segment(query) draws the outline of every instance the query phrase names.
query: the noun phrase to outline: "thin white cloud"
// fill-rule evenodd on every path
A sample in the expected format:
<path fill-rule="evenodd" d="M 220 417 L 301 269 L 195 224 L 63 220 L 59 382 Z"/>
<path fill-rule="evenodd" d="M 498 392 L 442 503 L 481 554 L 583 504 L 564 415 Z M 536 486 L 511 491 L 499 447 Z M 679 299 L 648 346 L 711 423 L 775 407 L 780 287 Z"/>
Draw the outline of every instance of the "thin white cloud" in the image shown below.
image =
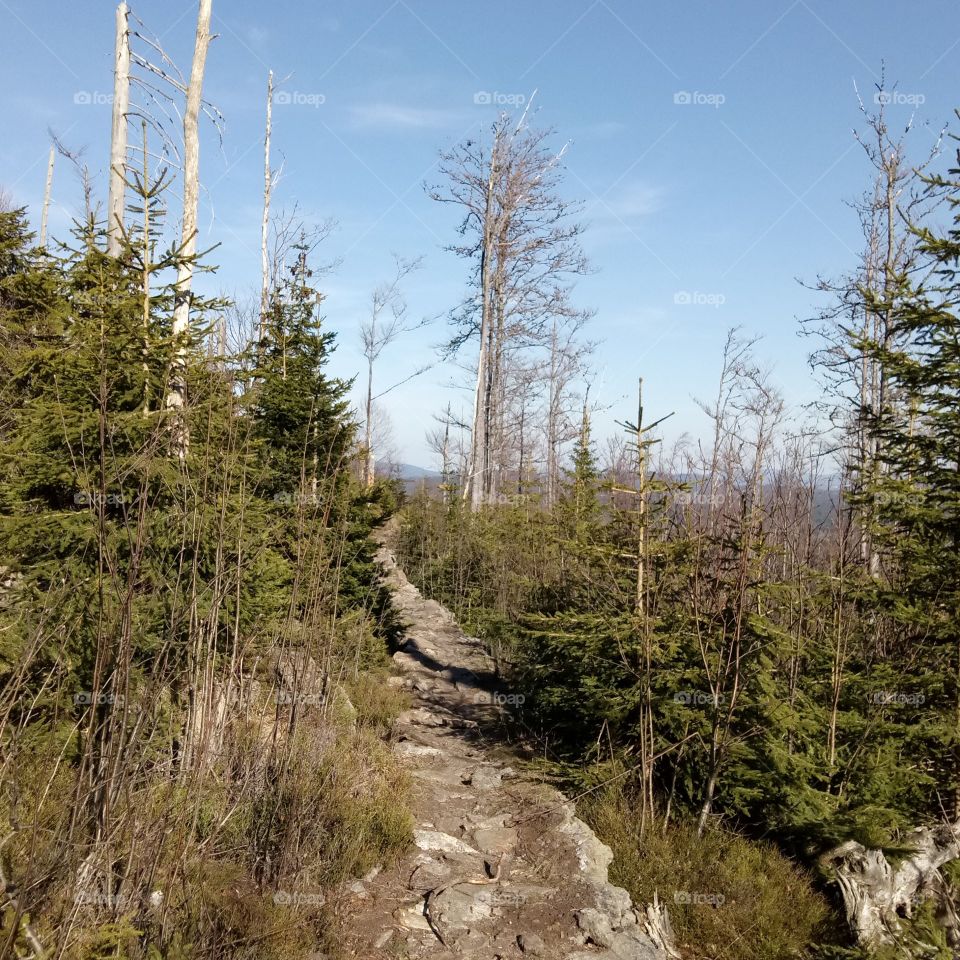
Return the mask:
<path fill-rule="evenodd" d="M 353 125 L 356 129 L 409 130 L 442 129 L 457 125 L 460 121 L 457 112 L 441 109 L 414 107 L 385 103 L 377 103 L 351 107 L 350 112 Z"/>
<path fill-rule="evenodd" d="M 626 185 L 605 198 L 605 202 L 598 212 L 602 216 L 604 211 L 611 216 L 625 220 L 648 216 L 659 211 L 663 207 L 664 192 L 661 188 L 642 183 L 635 183 Z"/>
<path fill-rule="evenodd" d="M 595 249 L 611 243 L 622 244 L 625 235 L 646 244 L 639 231 L 641 221 L 650 218 L 664 208 L 666 192 L 663 188 L 639 181 L 620 185 L 605 194 L 600 190 L 587 198 L 585 218 L 589 226 L 584 239 L 589 249 Z"/>

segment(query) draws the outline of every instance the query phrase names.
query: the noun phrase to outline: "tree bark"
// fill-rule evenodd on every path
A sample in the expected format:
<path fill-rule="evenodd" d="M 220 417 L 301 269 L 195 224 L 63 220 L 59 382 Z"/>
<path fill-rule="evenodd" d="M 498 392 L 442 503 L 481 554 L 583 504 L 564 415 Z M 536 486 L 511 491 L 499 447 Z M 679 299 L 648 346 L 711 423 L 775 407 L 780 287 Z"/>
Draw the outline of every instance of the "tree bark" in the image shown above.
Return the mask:
<path fill-rule="evenodd" d="M 40 231 L 40 248 L 46 248 L 49 209 L 51 201 L 52 187 L 56 150 L 55 146 L 51 145 L 49 156 Z"/>
<path fill-rule="evenodd" d="M 202 89 L 207 55 L 209 47 L 212 0 L 200 0 L 193 61 L 183 123 L 184 141 L 183 210 L 180 258 L 177 275 L 175 305 L 172 332 L 177 345 L 167 397 L 167 408 L 178 412 L 184 407 L 186 386 L 185 379 L 186 352 L 185 341 L 189 329 L 191 292 L 197 244 L 197 228 L 199 189 L 199 118 L 202 102 Z M 185 454 L 188 441 L 181 423 L 177 429 L 176 445 L 181 459 Z"/>
<path fill-rule="evenodd" d="M 480 340 L 477 372 L 470 460 L 463 495 L 475 511 L 483 503 L 488 467 L 487 457 L 488 451 L 487 425 L 489 420 L 489 344 L 492 322 L 491 272 L 494 264 L 494 189 L 496 180 L 499 145 L 499 128 L 491 150 L 490 170 L 487 185 L 480 270 L 481 308 Z"/>
<path fill-rule="evenodd" d="M 365 437 L 364 474 L 365 486 L 368 490 L 373 487 L 375 480 L 375 459 L 372 445 L 373 441 L 373 358 L 368 356 L 367 393 L 365 411 Z M 375 327 L 372 327 L 372 331 L 375 337 Z M 372 323 L 376 322 L 375 316 Z"/>
<path fill-rule="evenodd" d="M 273 89 L 273 70 L 268 73 L 266 109 L 264 168 L 264 197 L 261 230 L 261 262 L 262 276 L 260 306 L 260 339 L 264 340 L 266 333 L 266 318 L 269 305 L 270 279 L 270 266 L 268 253 L 269 235 L 269 221 L 272 189 L 273 183 L 271 167 L 271 148 Z"/>
<path fill-rule="evenodd" d="M 125 175 L 127 156 L 127 114 L 129 110 L 130 82 L 130 51 L 128 21 L 129 9 L 124 1 L 117 6 L 116 17 L 115 64 L 114 77 L 114 94 L 112 108 L 112 124 L 107 222 L 108 254 L 115 257 L 121 252 L 125 204 Z"/>

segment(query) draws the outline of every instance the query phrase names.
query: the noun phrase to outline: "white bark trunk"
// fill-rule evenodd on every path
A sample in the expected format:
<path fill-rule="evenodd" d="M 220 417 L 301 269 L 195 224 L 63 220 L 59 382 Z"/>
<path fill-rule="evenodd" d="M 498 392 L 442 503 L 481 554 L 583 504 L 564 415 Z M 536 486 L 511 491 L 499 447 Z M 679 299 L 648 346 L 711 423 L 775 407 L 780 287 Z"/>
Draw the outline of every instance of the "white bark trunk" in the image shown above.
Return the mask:
<path fill-rule="evenodd" d="M 115 65 L 114 76 L 114 96 L 112 108 L 112 125 L 109 187 L 107 217 L 108 254 L 115 257 L 120 255 L 125 207 L 125 176 L 127 157 L 127 115 L 129 108 L 130 84 L 130 50 L 128 24 L 129 8 L 124 1 L 118 5 L 116 16 Z"/>
<path fill-rule="evenodd" d="M 40 248 L 46 248 L 49 211 L 51 202 L 52 188 L 56 150 L 52 144 L 50 150 L 42 213 L 40 235 Z"/>
<path fill-rule="evenodd" d="M 373 412 L 373 389 L 372 385 L 373 375 L 373 361 L 368 359 L 367 395 L 366 400 L 364 478 L 365 486 L 368 490 L 373 487 L 375 480 L 375 457 L 373 447 L 373 424 L 372 420 Z M 375 335 L 375 326 L 373 329 Z"/>
<path fill-rule="evenodd" d="M 273 93 L 273 70 L 268 72 L 265 136 L 264 178 L 264 198 L 261 231 L 261 255 L 262 277 L 260 312 L 260 339 L 264 339 L 266 332 L 266 317 L 269 304 L 270 268 L 268 253 L 269 233 L 269 222 L 272 186 L 272 177 L 270 153 L 271 147 Z"/>
<path fill-rule="evenodd" d="M 199 187 L 199 118 L 202 102 L 202 89 L 207 55 L 209 47 L 212 0 L 200 0 L 194 55 L 183 123 L 184 141 L 183 214 L 180 254 L 182 258 L 178 267 L 172 336 L 179 341 L 167 397 L 167 408 L 175 410 L 181 409 L 185 401 L 185 371 L 186 353 L 183 341 L 189 329 L 191 292 L 197 243 L 197 230 Z M 179 443 L 181 455 L 185 450 L 186 438 L 182 435 Z"/>
<path fill-rule="evenodd" d="M 496 181 L 499 139 L 495 139 L 492 147 L 483 226 L 483 248 L 480 273 L 481 295 L 481 313 L 480 336 L 470 461 L 463 493 L 464 500 L 469 500 L 472 509 L 477 509 L 484 501 L 489 466 L 488 457 L 489 439 L 488 434 L 490 393 L 488 389 L 490 354 L 488 343 L 493 320 L 492 313 L 491 278 L 494 261 L 494 190 Z"/>
<path fill-rule="evenodd" d="M 558 481 L 558 407 L 559 403 L 557 319 L 553 318 L 551 329 L 550 369 L 549 376 L 546 435 L 546 504 L 549 510 L 556 504 Z"/>

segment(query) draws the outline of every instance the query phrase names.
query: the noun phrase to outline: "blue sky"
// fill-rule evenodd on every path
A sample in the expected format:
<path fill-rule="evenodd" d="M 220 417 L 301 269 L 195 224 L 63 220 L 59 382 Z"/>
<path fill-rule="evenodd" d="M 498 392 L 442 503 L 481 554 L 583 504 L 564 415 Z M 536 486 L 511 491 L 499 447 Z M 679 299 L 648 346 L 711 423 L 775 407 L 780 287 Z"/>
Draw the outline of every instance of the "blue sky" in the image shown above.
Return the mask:
<path fill-rule="evenodd" d="M 216 39 L 209 58 L 205 94 L 226 116 L 223 141 L 207 126 L 202 148 L 202 243 L 218 242 L 216 288 L 244 297 L 258 285 L 264 88 L 268 69 L 285 78 L 274 114 L 274 161 L 284 165 L 275 206 L 298 204 L 306 219 L 339 221 L 324 254 L 343 263 L 326 281 L 328 323 L 340 336 L 333 371 L 347 377 L 360 371 L 357 329 L 372 287 L 390 274 L 393 252 L 426 259 L 407 289 L 411 314 L 434 317 L 456 304 L 463 295 L 467 266 L 442 249 L 455 238 L 455 212 L 428 200 L 421 184 L 434 178 L 438 150 L 488 126 L 501 104 L 536 95 L 537 125 L 557 128 L 557 146 L 568 140 L 566 193 L 585 202 L 585 247 L 596 271 L 578 284 L 577 302 L 597 310 L 590 335 L 600 341 L 593 395 L 609 408 L 597 427 L 602 432 L 633 412 L 636 377 L 644 375 L 648 409 L 658 415 L 676 410 L 669 433 L 702 431 L 704 421 L 693 398 L 713 393 L 726 331 L 736 325 L 764 338 L 759 350 L 789 400 L 796 405 L 817 396 L 796 322 L 816 310 L 819 298 L 796 281 L 841 273 L 854 263 L 859 247 L 857 219 L 844 203 L 867 187 L 871 170 L 851 132 L 861 123 L 853 84 L 871 105 L 882 64 L 897 100 L 889 109 L 894 126 L 915 117 L 909 140 L 919 159 L 960 104 L 960 9 L 953 0 L 906 5 L 886 0 L 748 0 L 654 4 L 628 0 L 485 0 L 358 0 L 305 3 L 214 0 Z M 51 127 L 72 148 L 84 147 L 101 196 L 106 194 L 114 2 L 0 0 L 3 29 L 0 87 L 6 134 L 0 145 L 0 186 L 38 211 Z M 451 369 L 439 367 L 390 395 L 389 411 L 404 460 L 432 466 L 423 435 L 446 400 L 465 407 L 466 394 L 450 387 Z M 196 2 L 143 0 L 132 8 L 185 72 L 190 67 Z M 379 376 L 384 384 L 420 363 L 444 334 L 440 325 L 416 333 L 385 356 Z M 51 232 L 63 235 L 82 201 L 74 174 L 61 163 L 55 183 Z"/>

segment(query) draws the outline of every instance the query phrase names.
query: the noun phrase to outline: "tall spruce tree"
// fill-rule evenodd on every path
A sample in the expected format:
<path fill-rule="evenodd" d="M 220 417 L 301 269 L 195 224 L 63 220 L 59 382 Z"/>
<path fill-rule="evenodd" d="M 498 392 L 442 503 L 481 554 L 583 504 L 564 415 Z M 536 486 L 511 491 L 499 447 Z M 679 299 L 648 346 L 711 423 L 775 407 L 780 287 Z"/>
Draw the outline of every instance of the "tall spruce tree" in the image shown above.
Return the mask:
<path fill-rule="evenodd" d="M 296 258 L 285 281 L 272 299 L 264 326 L 264 337 L 258 347 L 252 414 L 267 457 L 267 491 L 279 500 L 327 501 L 326 494 L 335 492 L 344 476 L 343 466 L 354 437 L 354 425 L 349 421 L 347 394 L 350 383 L 330 376 L 324 371 L 334 347 L 335 334 L 324 329 L 319 310 L 323 297 L 312 285 L 305 246 L 296 247 Z"/>
<path fill-rule="evenodd" d="M 884 551 L 886 580 L 875 590 L 878 613 L 892 619 L 896 641 L 879 666 L 886 689 L 876 696 L 877 708 L 898 718 L 902 739 L 890 760 L 902 769 L 900 806 L 924 809 L 933 817 L 948 812 L 956 820 L 960 815 L 960 275 L 960 150 L 956 167 L 945 177 L 930 177 L 930 188 L 945 190 L 954 218 L 952 226 L 940 233 L 927 226 L 918 229 L 920 249 L 935 265 L 929 276 L 906 294 L 896 316 L 901 345 L 892 349 L 882 342 L 866 341 L 864 347 L 886 371 L 892 386 L 891 399 L 868 424 L 882 452 L 882 468 L 865 493 L 876 504 L 878 538 Z"/>

